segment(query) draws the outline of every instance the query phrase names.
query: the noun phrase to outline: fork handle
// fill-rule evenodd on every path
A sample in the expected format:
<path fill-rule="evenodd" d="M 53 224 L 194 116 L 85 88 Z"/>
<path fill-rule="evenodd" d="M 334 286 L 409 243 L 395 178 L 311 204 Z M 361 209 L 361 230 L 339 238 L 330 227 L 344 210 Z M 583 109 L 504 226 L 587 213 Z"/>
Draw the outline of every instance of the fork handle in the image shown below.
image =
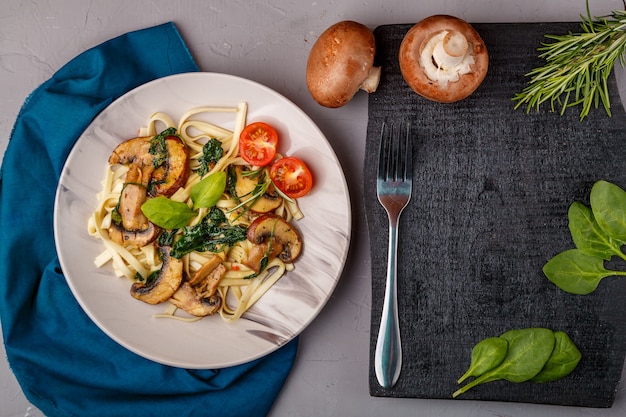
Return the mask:
<path fill-rule="evenodd" d="M 391 388 L 396 382 L 400 373 L 402 362 L 402 354 L 397 302 L 397 284 L 396 279 L 397 265 L 396 261 L 397 255 L 397 244 L 398 236 L 397 225 L 397 221 L 390 221 L 389 232 L 388 262 L 384 301 L 383 306 L 375 353 L 375 371 L 379 384 L 384 388 Z"/>

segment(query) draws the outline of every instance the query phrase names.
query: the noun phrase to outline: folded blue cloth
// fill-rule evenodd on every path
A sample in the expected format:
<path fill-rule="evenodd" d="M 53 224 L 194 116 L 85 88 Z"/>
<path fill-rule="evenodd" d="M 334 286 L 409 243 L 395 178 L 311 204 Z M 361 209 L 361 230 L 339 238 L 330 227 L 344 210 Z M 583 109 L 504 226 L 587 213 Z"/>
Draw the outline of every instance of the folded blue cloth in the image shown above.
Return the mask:
<path fill-rule="evenodd" d="M 93 118 L 112 101 L 138 85 L 163 76 L 198 70 L 175 26 L 169 23 L 123 35 L 86 51 L 68 63 L 29 96 L 19 114 L 0 170 L 0 312 L 4 341 L 10 365 L 28 399 L 48 416 L 210 416 L 263 416 L 268 413 L 290 370 L 296 355 L 297 341 L 293 341 L 268 356 L 243 365 L 217 370 L 188 370 L 161 365 L 143 358 L 123 348 L 103 333 L 84 313 L 74 298 L 64 278 L 56 255 L 53 234 L 53 206 L 56 187 L 65 160 L 74 143 Z"/>

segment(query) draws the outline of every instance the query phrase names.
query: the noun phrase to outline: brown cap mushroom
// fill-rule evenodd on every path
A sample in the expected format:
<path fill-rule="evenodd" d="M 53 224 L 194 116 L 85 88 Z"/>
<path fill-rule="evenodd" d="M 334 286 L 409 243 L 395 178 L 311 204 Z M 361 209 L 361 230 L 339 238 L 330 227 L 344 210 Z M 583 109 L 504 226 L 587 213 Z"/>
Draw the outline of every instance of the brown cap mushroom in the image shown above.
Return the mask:
<path fill-rule="evenodd" d="M 376 48 L 374 34 L 365 25 L 352 21 L 342 21 L 333 25 L 323 32 L 311 49 L 307 62 L 306 79 L 308 88 L 313 98 L 322 106 L 333 108 L 341 107 L 351 100 L 360 88 L 369 93 L 376 90 L 380 77 L 380 67 L 373 67 Z"/>
<path fill-rule="evenodd" d="M 470 24 L 463 20 L 456 17 L 445 15 L 434 15 L 423 20 L 412 27 L 405 36 L 401 44 L 399 52 L 399 60 L 401 72 L 408 85 L 417 93 L 430 100 L 445 103 L 455 102 L 465 98 L 474 92 L 485 78 L 488 68 L 488 54 L 486 46 L 480 36 Z"/>

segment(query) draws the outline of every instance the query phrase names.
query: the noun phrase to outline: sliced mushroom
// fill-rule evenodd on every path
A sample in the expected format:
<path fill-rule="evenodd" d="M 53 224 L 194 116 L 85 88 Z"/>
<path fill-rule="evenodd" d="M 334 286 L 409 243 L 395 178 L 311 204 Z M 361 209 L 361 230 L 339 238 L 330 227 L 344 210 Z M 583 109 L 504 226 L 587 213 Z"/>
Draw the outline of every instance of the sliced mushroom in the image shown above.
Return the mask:
<path fill-rule="evenodd" d="M 277 255 L 282 261 L 290 263 L 294 261 L 300 254 L 302 249 L 302 241 L 299 234 L 292 225 L 281 217 L 273 214 L 266 214 L 256 219 L 249 227 L 247 233 L 247 237 L 249 241 L 258 245 L 264 244 L 268 244 L 281 250 Z M 270 250 L 267 252 L 271 253 L 274 251 Z"/>
<path fill-rule="evenodd" d="M 188 281 L 192 286 L 200 284 L 216 267 L 222 263 L 222 259 L 219 255 L 214 255 L 213 257 L 203 264 L 201 268 L 196 271 L 193 275 Z"/>
<path fill-rule="evenodd" d="M 376 45 L 374 35 L 367 27 L 360 23 L 352 21 L 342 21 L 333 25 L 323 32 L 313 46 L 308 57 L 306 73 L 306 80 L 308 88 L 313 98 L 322 106 L 333 108 L 341 107 L 350 101 L 360 88 L 369 93 L 376 90 L 380 77 L 380 67 L 373 66 L 376 49 Z"/>
<path fill-rule="evenodd" d="M 134 283 L 131 287 L 130 293 L 135 298 L 149 304 L 159 304 L 169 299 L 174 294 L 181 284 L 183 276 L 183 262 L 179 259 L 174 258 L 170 256 L 171 247 L 167 246 L 158 247 L 162 260 L 162 266 L 156 278 L 150 284 L 140 283 Z"/>
<path fill-rule="evenodd" d="M 152 183 L 154 183 L 154 190 L 151 189 L 151 195 L 160 195 L 168 197 L 174 194 L 180 188 L 185 185 L 189 176 L 189 150 L 182 140 L 174 136 L 170 136 L 166 138 L 166 143 L 168 155 L 166 162 L 160 167 L 156 169 L 152 175 Z"/>
<path fill-rule="evenodd" d="M 170 303 L 190 314 L 197 317 L 203 317 L 214 314 L 218 311 L 222 303 L 221 297 L 219 295 L 215 295 L 205 298 L 200 297 L 195 289 L 187 282 L 183 282 L 169 300 Z"/>
<path fill-rule="evenodd" d="M 465 98 L 474 92 L 482 82 L 487 74 L 489 58 L 486 46 L 479 34 L 469 23 L 456 17 L 445 15 L 434 15 L 423 20 L 412 27 L 405 35 L 399 50 L 399 60 L 401 72 L 408 85 L 417 93 L 430 100 L 445 103 L 455 102 Z"/>
<path fill-rule="evenodd" d="M 259 198 L 251 206 L 245 205 L 252 211 L 258 213 L 267 213 L 274 210 L 280 206 L 283 201 L 274 188 L 273 184 L 271 184 L 266 193 Z M 259 183 L 259 179 L 243 175 L 243 166 L 235 166 L 236 180 L 235 190 L 239 198 L 244 201 L 249 198 L 254 194 L 255 189 Z"/>
<path fill-rule="evenodd" d="M 141 242 L 152 242 L 155 230 L 158 234 L 159 229 L 152 225 L 143 213 L 141 207 L 148 197 L 148 190 L 151 185 L 155 185 L 153 195 L 162 195 L 169 196 L 186 183 L 189 174 L 188 153 L 187 147 L 177 136 L 167 136 L 166 141 L 168 157 L 163 165 L 155 169 L 154 162 L 154 155 L 150 153 L 152 137 L 138 137 L 124 141 L 115 148 L 109 158 L 109 163 L 129 165 L 123 190 L 119 200 L 118 209 L 121 219 L 121 228 L 113 224 L 109 230 L 109 235 L 116 241 L 120 243 L 129 243 L 139 246 Z"/>
<path fill-rule="evenodd" d="M 147 189 L 144 185 L 131 182 L 127 182 L 124 186 L 120 197 L 118 209 L 122 220 L 121 224 L 124 230 L 130 232 L 141 232 L 147 230 L 149 227 L 150 223 L 141 210 L 141 207 L 147 199 Z"/>
<path fill-rule="evenodd" d="M 153 162 L 155 157 L 149 151 L 153 137 L 139 137 L 130 139 L 123 142 L 116 147 L 109 158 L 109 163 L 135 166 L 142 170 L 142 177 L 140 181 L 135 180 L 131 182 L 139 182 L 147 186 L 150 179 L 154 185 L 153 195 L 170 196 L 186 183 L 189 175 L 189 152 L 187 146 L 177 136 L 169 136 L 165 139 L 168 157 L 163 165 L 155 169 Z M 130 182 L 127 178 L 126 182 Z"/>
<path fill-rule="evenodd" d="M 152 223 L 148 223 L 148 228 L 142 231 L 131 231 L 125 230 L 120 226 L 114 223 L 112 223 L 108 231 L 110 240 L 122 245 L 131 245 L 140 248 L 156 240 L 162 230 Z"/>
<path fill-rule="evenodd" d="M 138 137 L 136 138 L 128 139 L 118 145 L 113 151 L 109 158 L 109 164 L 120 164 L 125 165 L 134 163 L 138 163 L 140 165 L 151 165 L 154 157 L 149 153 L 151 137 Z"/>
<path fill-rule="evenodd" d="M 203 278 L 201 282 L 197 285 L 197 289 L 199 293 L 201 293 L 203 297 L 212 297 L 215 293 L 221 281 L 225 275 L 227 270 L 225 266 L 221 262 Z"/>
<path fill-rule="evenodd" d="M 257 274 L 261 272 L 261 266 L 263 258 L 267 258 L 268 262 L 278 256 L 283 250 L 283 245 L 278 242 L 273 242 L 270 248 L 268 241 L 263 243 L 256 244 L 251 248 L 246 259 L 243 262 L 246 266 L 253 270 Z"/>

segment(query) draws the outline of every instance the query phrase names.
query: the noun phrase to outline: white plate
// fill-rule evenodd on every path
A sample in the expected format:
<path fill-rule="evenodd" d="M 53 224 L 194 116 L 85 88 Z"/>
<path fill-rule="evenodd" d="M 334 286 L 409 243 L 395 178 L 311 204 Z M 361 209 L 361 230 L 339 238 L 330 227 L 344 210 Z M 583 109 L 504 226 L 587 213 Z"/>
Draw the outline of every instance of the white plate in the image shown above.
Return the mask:
<path fill-rule="evenodd" d="M 351 229 L 351 211 L 346 181 L 335 154 L 323 134 L 304 112 L 284 97 L 270 89 L 254 82 L 233 76 L 213 73 L 186 73 L 159 79 L 136 88 L 114 102 L 98 115 L 77 141 L 68 158 L 61 175 L 55 201 L 54 220 L 55 240 L 59 258 L 66 279 L 74 295 L 86 313 L 106 334 L 128 349 L 144 357 L 163 364 L 185 368 L 220 368 L 244 363 L 268 354 L 293 339 L 316 317 L 331 295 L 341 274 L 347 254 Z M 192 323 L 166 319 L 154 319 L 152 315 L 163 311 L 165 306 L 151 306 L 132 298 L 129 293 L 131 283 L 126 279 L 116 278 L 109 265 L 99 269 L 94 266 L 94 257 L 103 250 L 103 243 L 87 234 L 87 220 L 96 206 L 96 195 L 100 190 L 108 157 L 115 146 L 123 140 L 136 136 L 138 130 L 154 112 L 161 111 L 171 115 L 175 122 L 187 110 L 200 106 L 234 106 L 243 101 L 248 103 L 248 122 L 263 120 L 275 126 L 281 136 L 280 151 L 304 159 L 313 171 L 315 183 L 313 192 L 299 201 L 305 217 L 296 223 L 304 239 L 304 251 L 296 263 L 295 271 L 289 272 L 238 321 L 229 325 L 217 315 Z M 225 127 L 235 128 L 233 114 L 224 118 Z"/>

